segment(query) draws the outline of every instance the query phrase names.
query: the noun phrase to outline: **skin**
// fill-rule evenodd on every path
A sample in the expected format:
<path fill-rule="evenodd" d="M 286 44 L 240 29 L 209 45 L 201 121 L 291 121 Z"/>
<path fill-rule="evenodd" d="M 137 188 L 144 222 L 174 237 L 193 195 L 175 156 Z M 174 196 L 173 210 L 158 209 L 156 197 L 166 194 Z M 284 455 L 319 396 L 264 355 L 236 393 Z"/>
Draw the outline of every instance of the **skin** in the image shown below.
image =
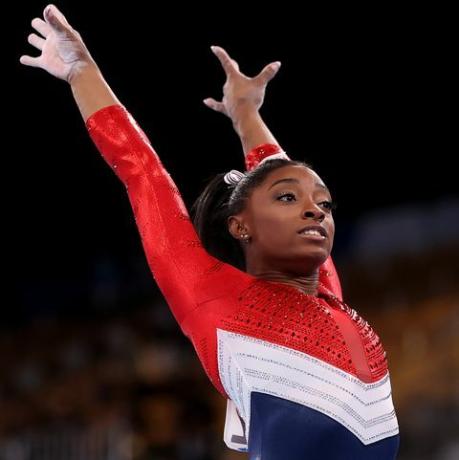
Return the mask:
<path fill-rule="evenodd" d="M 249 243 L 242 246 L 245 252 L 247 272 L 258 278 L 290 285 L 307 294 L 317 295 L 318 290 L 319 268 L 330 254 L 333 244 L 335 226 L 330 206 L 331 196 L 320 177 L 311 169 L 296 165 L 280 167 L 270 173 L 262 184 L 253 190 L 245 209 L 237 215 L 228 218 L 228 229 L 234 238 L 241 240 L 244 233 L 250 236 Z M 328 236 L 323 242 L 302 237 L 297 232 L 302 228 L 309 225 L 321 225 L 327 232 Z M 286 177 L 298 179 L 299 184 L 284 182 L 269 188 L 276 181 Z"/>
<path fill-rule="evenodd" d="M 211 49 L 219 61 L 225 73 L 226 80 L 223 89 L 223 97 L 221 102 L 209 97 L 203 101 L 205 105 L 217 112 L 221 113 L 231 119 L 234 129 L 239 137 L 245 154 L 258 145 L 265 143 L 279 144 L 263 120 L 259 112 L 264 100 L 267 85 L 276 75 L 281 65 L 278 60 L 267 65 L 254 77 L 249 77 L 240 71 L 238 63 L 222 48 L 218 46 L 212 46 Z"/>
<path fill-rule="evenodd" d="M 34 57 L 27 55 L 21 56 L 20 62 L 25 65 L 40 68 L 52 75 L 69 83 L 75 100 L 82 116 L 85 121 L 95 112 L 104 107 L 120 103 L 103 77 L 99 69 L 85 45 L 80 35 L 68 22 L 62 13 L 53 5 L 48 5 L 43 12 L 43 18 L 34 18 L 31 24 L 37 33 L 33 33 L 28 36 L 28 42 L 41 53 Z"/>
<path fill-rule="evenodd" d="M 258 278 L 290 285 L 307 294 L 318 295 L 319 268 L 331 253 L 334 235 L 334 223 L 329 204 L 331 197 L 322 180 L 313 170 L 299 166 L 286 166 L 270 173 L 262 184 L 253 191 L 243 212 L 228 219 L 228 229 L 234 238 L 245 241 L 243 235 L 249 235 L 249 244 L 242 243 L 246 261 L 247 272 Z M 267 84 L 272 80 L 279 70 L 281 63 L 277 61 L 269 64 L 255 77 L 249 77 L 240 71 L 238 63 L 221 47 L 215 46 L 210 47 L 218 59 L 225 73 L 226 79 L 223 89 L 223 97 L 221 102 L 209 97 L 203 101 L 210 108 L 230 118 L 246 155 L 256 146 L 264 143 L 279 144 L 267 126 L 259 112 L 264 100 Z M 296 232 L 309 224 L 320 224 L 327 230 L 328 238 L 324 241 L 316 241 L 301 237 Z M 300 185 L 287 183 L 280 184 L 269 190 L 270 185 L 277 180 L 286 177 L 295 177 L 300 181 Z M 294 196 L 277 197 L 285 193 L 293 193 Z"/>
<path fill-rule="evenodd" d="M 288 166 L 272 172 L 260 186 L 252 192 L 247 205 L 242 213 L 229 219 L 228 228 L 234 237 L 240 239 L 243 233 L 250 235 L 249 245 L 244 243 L 248 273 L 260 278 L 292 285 L 306 293 L 316 295 L 318 283 L 318 268 L 330 254 L 334 233 L 333 219 L 330 211 L 322 204 L 330 199 L 323 188 L 315 188 L 314 182 L 323 183 L 314 171 L 298 166 Z M 77 31 L 73 29 L 64 16 L 54 5 L 49 5 L 44 9 L 43 18 L 34 18 L 32 25 L 36 32 L 29 35 L 28 42 L 41 53 L 37 56 L 21 55 L 20 62 L 25 65 L 40 68 L 70 84 L 73 95 L 84 120 L 103 107 L 120 103 L 106 82 Z M 221 103 L 210 97 L 203 102 L 209 107 L 229 117 L 241 140 L 245 154 L 256 145 L 266 142 L 277 143 L 260 116 L 259 110 L 263 102 L 266 86 L 279 70 L 280 62 L 269 63 L 256 77 L 250 78 L 240 72 L 238 64 L 221 47 L 211 47 L 224 69 L 227 78 L 224 88 L 224 96 Z M 311 223 L 324 225 L 330 237 L 323 242 L 313 241 L 300 237 L 297 232 L 302 227 Z M 293 184 L 282 184 L 268 191 L 269 185 L 281 177 L 296 177 L 300 182 L 300 186 Z M 295 197 L 283 197 L 279 200 L 275 198 L 274 193 L 279 193 L 284 192 L 294 193 Z"/>

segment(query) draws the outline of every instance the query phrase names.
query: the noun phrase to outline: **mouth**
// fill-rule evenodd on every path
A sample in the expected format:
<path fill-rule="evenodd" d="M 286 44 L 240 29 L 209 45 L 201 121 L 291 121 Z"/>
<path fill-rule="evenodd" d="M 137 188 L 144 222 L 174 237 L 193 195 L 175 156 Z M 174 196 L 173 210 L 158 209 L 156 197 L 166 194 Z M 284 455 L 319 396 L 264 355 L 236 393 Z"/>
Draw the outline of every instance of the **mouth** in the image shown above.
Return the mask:
<path fill-rule="evenodd" d="M 304 227 L 297 232 L 301 237 L 309 239 L 318 241 L 322 241 L 328 238 L 328 236 L 327 232 L 324 227 L 323 227 L 319 225 L 312 225 Z"/>

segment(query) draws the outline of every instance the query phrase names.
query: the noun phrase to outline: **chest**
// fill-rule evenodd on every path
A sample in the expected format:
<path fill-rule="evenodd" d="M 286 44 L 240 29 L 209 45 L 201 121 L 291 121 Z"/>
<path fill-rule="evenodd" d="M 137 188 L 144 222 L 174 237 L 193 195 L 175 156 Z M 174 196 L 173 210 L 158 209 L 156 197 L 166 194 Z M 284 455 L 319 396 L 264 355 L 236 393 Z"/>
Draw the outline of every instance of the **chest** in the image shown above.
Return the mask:
<path fill-rule="evenodd" d="M 295 289 L 288 289 L 255 285 L 242 291 L 220 319 L 217 326 L 220 329 L 255 338 L 300 352 L 321 360 L 358 378 L 363 382 L 370 383 L 378 380 L 387 373 L 387 364 L 386 355 L 380 339 L 372 327 L 351 308 L 333 298 L 324 299 L 305 295 Z"/>

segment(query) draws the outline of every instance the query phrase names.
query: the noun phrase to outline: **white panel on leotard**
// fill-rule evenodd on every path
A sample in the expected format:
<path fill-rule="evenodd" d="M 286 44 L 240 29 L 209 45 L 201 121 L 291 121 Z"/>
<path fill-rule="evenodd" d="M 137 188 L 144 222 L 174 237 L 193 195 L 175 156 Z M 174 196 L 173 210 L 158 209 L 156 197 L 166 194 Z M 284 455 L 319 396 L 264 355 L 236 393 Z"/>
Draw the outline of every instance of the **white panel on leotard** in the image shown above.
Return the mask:
<path fill-rule="evenodd" d="M 365 383 L 353 375 L 308 354 L 252 337 L 217 329 L 219 376 L 227 394 L 234 404 L 245 423 L 247 440 L 250 435 L 250 400 L 251 392 L 255 391 L 279 397 L 314 409 L 332 418 L 345 427 L 367 445 L 397 434 L 399 430 L 392 399 L 390 381 L 388 373 L 377 382 Z"/>

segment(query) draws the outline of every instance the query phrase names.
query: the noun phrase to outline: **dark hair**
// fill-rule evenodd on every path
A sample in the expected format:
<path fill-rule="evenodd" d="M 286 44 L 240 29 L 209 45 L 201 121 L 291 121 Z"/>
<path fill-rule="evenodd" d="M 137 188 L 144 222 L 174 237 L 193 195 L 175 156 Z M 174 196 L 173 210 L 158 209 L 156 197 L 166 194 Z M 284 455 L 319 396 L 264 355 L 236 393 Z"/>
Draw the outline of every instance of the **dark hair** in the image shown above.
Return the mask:
<path fill-rule="evenodd" d="M 240 244 L 229 232 L 227 220 L 229 216 L 238 214 L 244 209 L 252 190 L 262 183 L 269 173 L 281 167 L 295 165 L 311 168 L 307 163 L 300 161 L 275 158 L 277 159 L 267 160 L 251 171 L 246 173 L 246 177 L 241 180 L 236 186 L 229 186 L 224 180 L 225 173 L 218 173 L 208 184 L 191 207 L 191 215 L 193 223 L 203 246 L 211 255 L 224 262 L 232 265 L 241 270 L 246 271 L 245 256 Z"/>

